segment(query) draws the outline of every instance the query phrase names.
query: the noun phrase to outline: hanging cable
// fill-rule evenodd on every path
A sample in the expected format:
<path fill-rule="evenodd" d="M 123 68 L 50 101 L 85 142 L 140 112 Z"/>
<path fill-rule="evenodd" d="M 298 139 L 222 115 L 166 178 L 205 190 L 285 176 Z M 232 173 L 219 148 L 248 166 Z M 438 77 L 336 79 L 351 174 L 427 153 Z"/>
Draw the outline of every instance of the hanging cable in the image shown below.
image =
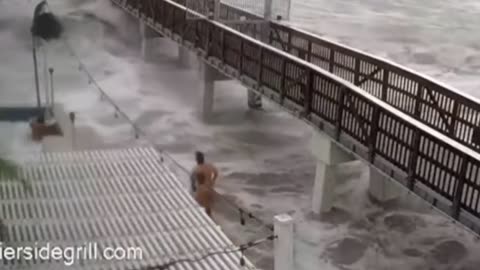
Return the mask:
<path fill-rule="evenodd" d="M 240 252 L 241 253 L 239 264 L 244 267 L 246 264 L 244 256 L 245 251 L 251 248 L 255 247 L 264 243 L 268 241 L 273 241 L 279 237 L 275 235 L 270 235 L 270 236 L 260 239 L 253 241 L 248 242 L 239 246 L 238 248 L 230 249 L 227 248 L 220 250 L 206 253 L 197 258 L 192 259 L 191 256 L 186 256 L 182 258 L 175 259 L 169 262 L 160 265 L 148 266 L 141 268 L 141 270 L 165 270 L 177 264 L 184 263 L 193 263 L 201 261 L 209 257 L 216 255 L 228 254 L 233 253 Z"/>

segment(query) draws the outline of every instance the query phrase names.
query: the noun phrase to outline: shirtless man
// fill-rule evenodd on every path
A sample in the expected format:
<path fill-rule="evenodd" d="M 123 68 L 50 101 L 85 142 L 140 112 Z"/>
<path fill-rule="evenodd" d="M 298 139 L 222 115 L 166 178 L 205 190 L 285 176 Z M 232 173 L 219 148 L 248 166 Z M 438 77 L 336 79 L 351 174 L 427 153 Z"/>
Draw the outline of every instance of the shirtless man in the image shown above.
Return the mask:
<path fill-rule="evenodd" d="M 209 183 L 205 175 L 202 171 L 198 171 L 196 174 L 197 186 L 195 194 L 195 198 L 199 205 L 203 207 L 209 217 L 212 217 L 212 209 L 214 197 L 214 192 L 213 188 Z"/>
<path fill-rule="evenodd" d="M 214 190 L 214 186 L 216 181 L 218 177 L 218 171 L 216 167 L 211 164 L 205 162 L 204 154 L 201 152 L 196 152 L 195 154 L 197 165 L 194 169 L 191 176 L 191 187 L 193 192 L 195 192 L 195 196 L 201 205 L 206 209 L 207 213 L 211 216 L 211 207 L 213 203 Z"/>
<path fill-rule="evenodd" d="M 218 171 L 216 167 L 209 163 L 205 163 L 205 158 L 203 153 L 198 151 L 195 154 L 197 165 L 193 170 L 192 174 L 191 175 L 191 187 L 193 192 L 197 191 L 196 190 L 196 186 L 197 182 L 196 177 L 198 172 L 202 172 L 205 176 L 207 178 L 206 181 L 213 187 L 218 176 Z"/>

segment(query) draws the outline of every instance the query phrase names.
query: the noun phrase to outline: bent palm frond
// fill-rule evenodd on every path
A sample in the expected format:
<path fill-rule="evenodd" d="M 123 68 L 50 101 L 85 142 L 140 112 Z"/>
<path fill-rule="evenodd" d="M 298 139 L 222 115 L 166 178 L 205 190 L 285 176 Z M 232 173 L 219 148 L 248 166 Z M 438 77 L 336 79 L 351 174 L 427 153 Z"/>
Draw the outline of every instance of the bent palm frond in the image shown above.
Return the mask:
<path fill-rule="evenodd" d="M 19 169 L 17 165 L 13 162 L 12 161 L 1 158 L 0 159 L 0 181 L 14 181 L 21 182 L 23 186 L 28 190 L 26 191 L 31 191 L 31 183 L 22 177 L 19 173 Z"/>

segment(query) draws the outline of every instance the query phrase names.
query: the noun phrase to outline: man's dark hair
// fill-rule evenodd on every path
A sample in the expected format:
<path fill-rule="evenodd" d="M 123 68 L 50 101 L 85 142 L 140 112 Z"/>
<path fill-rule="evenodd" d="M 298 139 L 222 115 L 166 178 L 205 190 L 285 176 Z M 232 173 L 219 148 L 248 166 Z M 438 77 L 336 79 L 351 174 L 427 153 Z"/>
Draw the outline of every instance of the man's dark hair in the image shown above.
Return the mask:
<path fill-rule="evenodd" d="M 205 160 L 204 154 L 202 152 L 198 151 L 196 153 L 195 151 L 196 162 L 199 164 L 204 164 Z"/>

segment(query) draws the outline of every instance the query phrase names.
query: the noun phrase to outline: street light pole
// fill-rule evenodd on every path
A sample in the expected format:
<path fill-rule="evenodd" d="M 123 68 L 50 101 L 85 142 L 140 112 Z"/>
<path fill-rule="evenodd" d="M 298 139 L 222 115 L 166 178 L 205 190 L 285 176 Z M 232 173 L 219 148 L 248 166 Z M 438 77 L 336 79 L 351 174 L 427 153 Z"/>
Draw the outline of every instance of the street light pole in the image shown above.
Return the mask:
<path fill-rule="evenodd" d="M 32 50 L 34 66 L 35 82 L 36 91 L 37 99 L 37 106 L 40 113 L 41 105 L 40 89 L 39 82 L 38 68 L 37 57 L 37 53 L 36 48 L 37 50 L 38 37 L 36 36 L 35 29 L 37 27 L 35 24 L 38 16 L 45 8 L 47 4 L 46 0 L 43 0 L 43 1 L 36 5 L 33 16 L 33 20 L 31 28 L 32 44 Z"/>
<path fill-rule="evenodd" d="M 36 44 L 37 46 L 36 38 L 32 32 L 32 50 L 34 67 L 35 81 L 36 92 L 37 100 L 37 106 L 40 111 L 41 105 L 40 93 L 39 86 L 38 65 L 37 63 Z"/>

